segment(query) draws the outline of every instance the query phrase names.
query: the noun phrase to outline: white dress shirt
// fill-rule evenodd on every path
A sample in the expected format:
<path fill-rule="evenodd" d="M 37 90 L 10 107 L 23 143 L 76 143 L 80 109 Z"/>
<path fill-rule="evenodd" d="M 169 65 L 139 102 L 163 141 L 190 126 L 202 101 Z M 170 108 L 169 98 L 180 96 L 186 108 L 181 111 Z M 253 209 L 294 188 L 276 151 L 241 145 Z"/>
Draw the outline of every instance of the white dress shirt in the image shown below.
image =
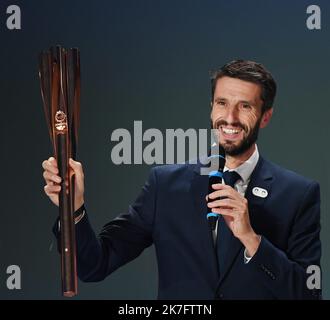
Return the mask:
<path fill-rule="evenodd" d="M 235 171 L 242 177 L 234 184 L 234 189 L 244 196 L 250 180 L 251 175 L 256 166 L 259 159 L 259 154 L 258 149 L 256 144 L 255 146 L 255 150 L 249 159 L 248 159 L 242 164 L 238 167 L 234 169 L 230 169 L 225 166 L 224 168 L 224 172 L 227 171 Z M 217 220 L 215 229 L 213 232 L 213 239 L 215 243 L 216 241 L 218 229 L 218 220 Z M 248 256 L 245 248 L 244 253 L 244 262 L 247 263 L 253 258 Z M 224 185 L 224 180 L 223 183 Z"/>

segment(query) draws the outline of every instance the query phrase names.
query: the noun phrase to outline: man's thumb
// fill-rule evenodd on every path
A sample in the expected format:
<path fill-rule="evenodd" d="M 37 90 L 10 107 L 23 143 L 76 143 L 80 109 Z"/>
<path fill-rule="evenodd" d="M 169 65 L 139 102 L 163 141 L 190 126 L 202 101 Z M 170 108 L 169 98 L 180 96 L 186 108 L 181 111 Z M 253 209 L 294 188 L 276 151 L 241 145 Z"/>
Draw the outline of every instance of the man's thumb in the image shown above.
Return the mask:
<path fill-rule="evenodd" d="M 83 179 L 83 173 L 82 164 L 80 162 L 74 161 L 71 157 L 69 160 L 69 164 L 72 169 L 73 170 L 75 175 L 76 175 L 76 179 L 81 180 L 79 179 Z"/>

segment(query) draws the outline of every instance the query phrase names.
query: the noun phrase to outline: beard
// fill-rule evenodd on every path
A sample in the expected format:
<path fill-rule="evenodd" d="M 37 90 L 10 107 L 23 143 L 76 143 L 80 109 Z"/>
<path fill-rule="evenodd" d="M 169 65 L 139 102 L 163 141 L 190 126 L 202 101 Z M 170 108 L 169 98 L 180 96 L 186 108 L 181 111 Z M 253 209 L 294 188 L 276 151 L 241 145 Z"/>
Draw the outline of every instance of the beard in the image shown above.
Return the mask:
<path fill-rule="evenodd" d="M 231 141 L 223 143 L 220 142 L 220 137 L 217 137 L 218 142 L 229 156 L 236 156 L 242 154 L 246 151 L 257 141 L 258 137 L 261 120 L 263 116 L 260 116 L 255 125 L 250 129 L 245 125 L 241 123 L 237 122 L 232 124 L 233 126 L 241 128 L 243 130 L 244 136 L 242 140 L 236 145 Z M 229 125 L 225 120 L 219 120 L 214 122 L 214 126 L 211 120 L 211 124 L 213 129 L 219 130 L 221 125 Z M 220 135 L 219 131 L 217 135 Z"/>

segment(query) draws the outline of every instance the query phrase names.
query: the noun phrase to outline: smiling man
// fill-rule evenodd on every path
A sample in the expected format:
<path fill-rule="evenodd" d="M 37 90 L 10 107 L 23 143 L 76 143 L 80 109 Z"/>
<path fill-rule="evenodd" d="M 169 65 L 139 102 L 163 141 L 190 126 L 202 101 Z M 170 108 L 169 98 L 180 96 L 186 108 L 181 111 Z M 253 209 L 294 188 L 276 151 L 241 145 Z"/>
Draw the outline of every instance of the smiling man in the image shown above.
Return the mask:
<path fill-rule="evenodd" d="M 226 169 L 237 169 L 232 171 L 236 172 L 245 171 L 239 176 L 237 176 L 237 181 L 245 182 L 245 190 L 240 190 L 240 192 L 233 192 L 233 189 L 223 185 L 214 185 L 214 189 L 220 190 L 210 195 L 211 200 L 221 197 L 227 198 L 229 200 L 218 200 L 208 204 L 214 213 L 224 215 L 224 218 L 234 235 L 240 239 L 252 256 L 256 251 L 259 245 L 260 239 L 253 231 L 250 225 L 247 205 L 248 205 L 244 195 L 250 176 L 258 162 L 259 154 L 255 143 L 258 137 L 259 129 L 266 127 L 270 120 L 273 112 L 273 103 L 276 92 L 276 84 L 270 73 L 265 70 L 261 65 L 251 61 L 233 61 L 214 74 L 212 78 L 212 106 L 211 119 L 213 128 L 218 130 L 217 138 L 226 153 Z M 245 225 L 245 231 L 250 231 L 244 239 L 238 230 L 234 231 L 235 221 L 231 215 L 233 210 L 239 208 L 241 204 L 245 204 L 242 216 L 246 218 Z M 237 200 L 238 207 L 230 206 L 232 200 Z M 241 226 L 238 223 L 236 228 Z M 230 196 L 227 192 L 231 192 Z"/>
<path fill-rule="evenodd" d="M 226 152 L 226 162 L 224 170 L 224 184 L 213 184 L 214 191 L 208 195 L 208 177 L 200 174 L 202 163 L 160 166 L 151 169 L 149 178 L 136 200 L 125 213 L 105 225 L 98 238 L 92 230 L 84 203 L 84 183 L 82 165 L 72 159 L 69 163 L 76 176 L 76 192 L 75 196 L 78 273 L 82 281 L 100 281 L 121 266 L 135 258 L 146 248 L 154 243 L 156 249 L 159 277 L 158 299 L 319 299 L 321 292 L 318 288 L 307 287 L 307 268 L 311 265 L 319 266 L 321 253 L 320 234 L 320 195 L 319 184 L 261 158 L 256 144 L 259 129 L 266 127 L 272 116 L 276 87 L 273 77 L 262 65 L 252 61 L 236 60 L 222 67 L 212 78 L 212 104 L 211 119 L 213 128 L 217 131 L 219 142 Z M 60 190 L 57 164 L 53 157 L 43 162 L 46 195 L 58 206 L 58 194 Z M 209 208 L 220 217 L 215 230 L 210 231 L 205 214 Z M 56 222 L 54 231 L 58 239 L 60 231 Z"/>

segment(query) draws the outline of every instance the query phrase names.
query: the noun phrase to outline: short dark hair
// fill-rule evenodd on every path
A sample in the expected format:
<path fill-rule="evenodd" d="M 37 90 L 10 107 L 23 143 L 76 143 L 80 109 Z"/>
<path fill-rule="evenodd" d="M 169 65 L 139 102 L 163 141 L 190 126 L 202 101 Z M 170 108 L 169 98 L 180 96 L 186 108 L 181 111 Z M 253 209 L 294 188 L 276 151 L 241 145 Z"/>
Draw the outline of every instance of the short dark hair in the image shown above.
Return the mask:
<path fill-rule="evenodd" d="M 235 78 L 255 83 L 261 86 L 262 91 L 261 96 L 262 102 L 263 100 L 262 112 L 272 108 L 276 93 L 277 86 L 275 81 L 273 77 L 269 71 L 261 64 L 253 61 L 245 60 L 235 60 L 226 64 L 219 70 L 214 72 L 211 77 L 212 98 L 211 102 L 213 102 L 215 89 L 218 78 L 219 79 L 226 76 L 228 77 Z"/>

